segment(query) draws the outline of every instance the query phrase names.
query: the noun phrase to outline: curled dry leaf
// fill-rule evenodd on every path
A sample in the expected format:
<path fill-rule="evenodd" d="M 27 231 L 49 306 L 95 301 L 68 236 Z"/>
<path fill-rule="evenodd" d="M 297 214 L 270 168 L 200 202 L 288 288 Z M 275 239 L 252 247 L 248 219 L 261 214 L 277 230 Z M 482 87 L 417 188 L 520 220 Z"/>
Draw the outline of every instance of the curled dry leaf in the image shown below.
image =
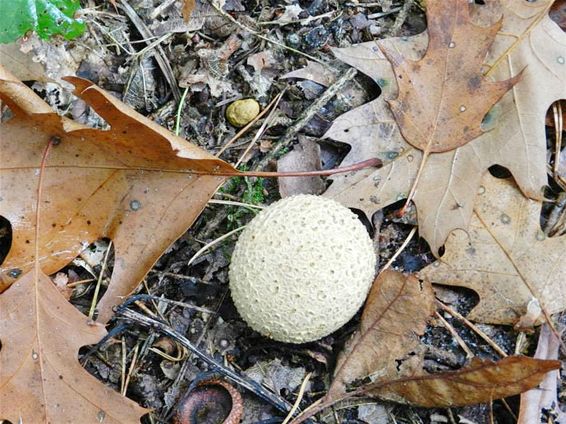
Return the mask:
<path fill-rule="evenodd" d="M 379 275 L 372 287 L 364 308 L 359 329 L 348 342 L 338 358 L 334 379 L 327 395 L 326 400 L 344 394 L 346 385 L 371 375 L 380 380 L 396 378 L 398 374 L 396 360 L 402 359 L 420 344 L 418 336 L 424 334 L 427 322 L 435 310 L 435 299 L 432 287 L 427 281 L 421 282 L 413 276 L 406 276 L 398 272 L 387 270 Z"/>
<path fill-rule="evenodd" d="M 471 7 L 468 0 L 454 0 L 446 2 L 429 2 L 426 9 L 427 21 L 428 47 L 422 58 L 415 62 L 406 58 L 396 50 L 382 49 L 392 66 L 395 74 L 398 88 L 398 98 L 388 101 L 389 105 L 404 138 L 408 143 L 425 152 L 441 152 L 452 150 L 465 144 L 482 134 L 481 122 L 491 107 L 518 81 L 518 77 L 495 82 L 485 78 L 482 72 L 482 65 L 501 25 L 501 21 L 488 27 L 479 26 L 472 22 L 470 14 Z"/>
<path fill-rule="evenodd" d="M 543 409 L 547 411 L 552 412 L 556 419 L 555 422 L 566 422 L 566 412 L 559 409 L 559 403 L 557 394 L 560 377 L 560 370 L 554 370 L 547 373 L 544 378 L 539 387 L 528 391 L 521 395 L 520 408 L 517 424 L 529 424 L 539 422 Z M 556 360 L 558 357 L 560 342 L 547 324 L 541 326 L 541 329 L 536 351 L 534 357 L 538 359 Z"/>
<path fill-rule="evenodd" d="M 23 276 L 6 292 L 0 296 L 0 419 L 15 423 L 19 422 L 28 423 L 137 423 L 142 415 L 148 411 L 104 385 L 82 368 L 77 359 L 79 347 L 98 342 L 106 333 L 103 325 L 91 322 L 65 299 L 45 274 L 32 270 Z"/>
<path fill-rule="evenodd" d="M 474 22 L 485 25 L 494 24 L 503 13 L 502 25 L 486 61 L 490 76 L 499 81 L 511 78 L 524 68 L 521 80 L 497 103 L 484 119 L 483 127 L 487 132 L 463 146 L 451 151 L 431 154 L 423 169 L 414 199 L 418 212 L 419 232 L 429 243 L 433 252 L 437 253 L 452 230 L 468 227 L 482 175 L 494 164 L 505 166 L 511 171 L 523 193 L 533 199 L 542 199 L 541 188 L 547 183 L 546 168 L 546 142 L 544 118 L 548 108 L 556 100 L 566 98 L 566 34 L 547 16 L 551 1 L 526 2 L 522 0 L 507 0 L 502 2 L 486 1 L 486 5 L 470 5 L 474 10 Z M 382 208 L 406 197 L 416 177 L 422 153 L 404 140 L 385 100 L 397 97 L 398 89 L 391 66 L 381 52 L 381 48 L 395 52 L 410 60 L 418 60 L 423 56 L 428 41 L 425 33 L 413 37 L 382 40 L 334 50 L 337 57 L 373 78 L 382 87 L 382 95 L 377 99 L 339 117 L 325 136 L 349 144 L 353 147 L 342 163 L 346 165 L 371 157 L 379 157 L 384 163 L 382 168 L 374 172 L 368 170 L 333 177 L 333 182 L 326 194 L 348 206 L 361 209 L 369 215 Z"/>
<path fill-rule="evenodd" d="M 510 356 L 497 361 L 484 361 L 474 358 L 471 364 L 457 371 L 434 374 L 416 375 L 385 381 L 379 381 L 365 385 L 352 392 L 345 393 L 338 397 L 315 404 L 293 420 L 290 424 L 299 424 L 317 413 L 341 400 L 356 396 L 373 397 L 418 407 L 439 408 L 473 405 L 480 403 L 488 403 L 494 400 L 516 395 L 536 387 L 542 380 L 547 372 L 561 368 L 561 362 L 554 360 L 543 360 L 522 356 Z"/>
<path fill-rule="evenodd" d="M 436 283 L 466 287 L 474 290 L 480 295 L 480 303 L 467 315 L 472 320 L 494 324 L 514 324 L 525 313 L 533 297 L 549 315 L 566 309 L 566 263 L 565 236 L 548 238 L 540 228 L 540 214 L 542 203 L 524 198 L 512 180 L 494 178 L 488 174 L 484 177 L 468 231 L 456 230 L 450 235 L 445 246 L 446 252 L 441 259 L 420 272 L 420 276 Z"/>
<path fill-rule="evenodd" d="M 1 143 L 0 184 L 2 191 L 0 214 L 11 222 L 13 235 L 11 249 L 0 269 L 0 291 L 5 290 L 19 275 L 28 271 L 34 262 L 34 246 L 36 190 L 42 153 L 50 139 L 58 142 L 49 155 L 44 173 L 40 246 L 40 268 L 47 274 L 54 273 L 69 262 L 90 243 L 101 237 L 112 238 L 115 248 L 115 264 L 109 288 L 99 305 L 100 321 L 106 322 L 112 315 L 111 308 L 134 289 L 164 250 L 189 228 L 224 178 L 210 175 L 218 171 L 234 171 L 231 166 L 172 134 L 134 111 L 90 82 L 77 78 L 67 78 L 76 87 L 75 94 L 94 108 L 111 127 L 107 131 L 85 127 L 58 115 L 26 86 L 0 67 L 0 98 L 11 110 L 13 117 L 1 124 Z"/>
<path fill-rule="evenodd" d="M 544 377 L 547 372 L 560 368 L 560 361 L 548 360 L 540 360 L 522 356 L 510 356 L 496 362 L 473 359 L 470 365 L 458 371 L 404 378 L 393 381 L 371 384 L 359 391 L 359 394 L 366 394 L 393 401 L 423 407 L 436 407 L 441 408 L 470 405 L 490 402 L 494 400 L 516 395 L 537 386 Z"/>

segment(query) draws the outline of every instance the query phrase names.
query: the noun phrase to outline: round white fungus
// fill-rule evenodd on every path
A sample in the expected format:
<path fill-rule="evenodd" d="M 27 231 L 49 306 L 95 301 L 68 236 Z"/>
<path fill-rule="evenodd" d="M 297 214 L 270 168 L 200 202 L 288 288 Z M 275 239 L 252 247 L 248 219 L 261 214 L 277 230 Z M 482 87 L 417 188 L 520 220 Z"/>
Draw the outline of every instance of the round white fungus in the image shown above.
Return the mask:
<path fill-rule="evenodd" d="M 364 226 L 350 210 L 331 199 L 310 195 L 298 195 L 280 200 L 258 214 L 246 227 L 239 238 L 232 257 L 229 274 L 232 298 L 239 313 L 252 328 L 266 336 L 282 342 L 301 343 L 316 340 L 333 332 L 350 320 L 364 302 L 374 277 L 376 259 L 371 240 Z"/>

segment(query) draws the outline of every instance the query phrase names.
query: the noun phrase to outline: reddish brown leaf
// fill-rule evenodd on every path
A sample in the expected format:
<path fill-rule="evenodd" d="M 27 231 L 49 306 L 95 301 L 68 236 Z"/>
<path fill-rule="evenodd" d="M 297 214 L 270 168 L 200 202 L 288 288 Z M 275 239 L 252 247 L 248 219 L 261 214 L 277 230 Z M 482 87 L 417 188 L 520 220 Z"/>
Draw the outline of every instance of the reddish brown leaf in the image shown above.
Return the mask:
<path fill-rule="evenodd" d="M 48 274 L 54 273 L 69 262 L 90 243 L 101 237 L 111 237 L 115 246 L 115 265 L 109 288 L 99 305 L 100 321 L 107 321 L 112 316 L 111 307 L 132 291 L 165 249 L 187 230 L 224 178 L 204 174 L 232 170 L 231 166 L 183 140 L 142 116 L 88 81 L 77 78 L 68 79 L 76 86 L 76 94 L 93 107 L 112 127 L 106 131 L 89 128 L 58 115 L 26 86 L 0 67 L 0 97 L 13 113 L 13 117 L 2 124 L 0 178 L 1 191 L 0 214 L 11 222 L 13 233 L 12 247 L 0 269 L 0 291 L 6 289 L 19 275 L 28 271 L 34 262 L 34 251 L 36 190 L 42 153 L 49 140 L 55 137 L 58 142 L 49 155 L 44 174 L 44 198 L 42 202 L 40 252 L 42 270 Z"/>
<path fill-rule="evenodd" d="M 66 300 L 46 275 L 32 271 L 21 278 L 7 291 L 0 296 L 0 419 L 15 423 L 138 423 L 141 416 L 148 411 L 104 385 L 82 368 L 77 359 L 79 347 L 98 342 L 106 333 L 103 325 L 91 322 Z"/>
<path fill-rule="evenodd" d="M 396 360 L 401 359 L 419 345 L 418 336 L 423 334 L 428 320 L 435 310 L 435 298 L 431 285 L 426 281 L 422 283 L 414 276 L 406 276 L 398 272 L 387 270 L 379 275 L 372 287 L 365 305 L 361 320 L 360 328 L 346 345 L 337 362 L 334 379 L 326 399 L 338 396 L 344 392 L 345 386 L 355 380 L 374 374 L 379 380 L 397 378 Z"/>
<path fill-rule="evenodd" d="M 369 396 L 419 407 L 442 408 L 471 405 L 490 402 L 494 400 L 516 395 L 536 387 L 542 380 L 547 372 L 560 368 L 562 362 L 554 360 L 541 360 L 523 356 L 510 356 L 496 362 L 474 359 L 470 365 L 457 371 L 428 375 L 419 375 L 387 381 L 381 381 L 363 386 L 353 392 L 345 393 L 339 397 L 317 403 L 293 420 L 290 424 L 299 424 L 317 413 L 341 400 L 357 396 Z"/>
<path fill-rule="evenodd" d="M 367 394 L 381 398 L 422 407 L 451 407 L 490 402 L 493 400 L 516 395 L 535 387 L 541 382 L 547 372 L 560 368 L 560 361 L 535 359 L 524 356 L 512 356 L 500 360 L 496 362 L 474 359 L 470 365 L 458 371 L 430 375 L 410 377 L 388 382 L 369 385 L 358 391 L 358 394 Z"/>
<path fill-rule="evenodd" d="M 384 48 L 383 51 L 392 65 L 396 76 L 399 91 L 397 99 L 388 101 L 403 136 L 408 143 L 425 152 L 442 152 L 452 150 L 465 144 L 482 134 L 481 123 L 484 117 L 491 108 L 518 80 L 519 76 L 503 81 L 494 82 L 484 77 L 482 71 L 483 63 L 501 25 L 501 21 L 489 27 L 481 27 L 471 22 L 470 5 L 468 0 L 432 1 L 427 6 L 427 15 L 429 43 L 425 54 L 419 61 L 407 60 L 395 51 Z"/>

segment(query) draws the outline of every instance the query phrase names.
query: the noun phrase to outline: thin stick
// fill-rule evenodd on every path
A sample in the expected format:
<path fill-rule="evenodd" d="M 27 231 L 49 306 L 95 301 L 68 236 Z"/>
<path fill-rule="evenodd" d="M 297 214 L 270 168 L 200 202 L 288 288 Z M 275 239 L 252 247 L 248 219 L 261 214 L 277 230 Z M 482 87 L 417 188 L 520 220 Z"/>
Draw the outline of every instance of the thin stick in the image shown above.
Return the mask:
<path fill-rule="evenodd" d="M 179 362 L 185 359 L 187 354 L 187 352 L 185 348 L 184 348 L 179 352 L 177 357 L 173 357 L 159 349 L 154 347 L 150 347 L 148 350 L 155 353 L 160 356 L 172 362 Z"/>
<path fill-rule="evenodd" d="M 278 96 L 276 96 L 252 121 L 245 126 L 220 149 L 214 156 L 218 157 L 246 132 L 250 128 L 262 117 L 268 112 L 278 99 Z"/>
<path fill-rule="evenodd" d="M 447 321 L 437 312 L 435 312 L 435 316 L 442 322 L 444 326 L 452 335 L 465 352 L 468 359 L 472 358 L 475 356 L 474 354 L 470 349 L 465 342 L 456 331 L 451 324 Z"/>
<path fill-rule="evenodd" d="M 345 85 L 353 80 L 357 73 L 356 68 L 351 68 L 341 75 L 334 84 L 327 88 L 325 92 L 304 111 L 294 124 L 287 129 L 283 137 L 274 145 L 272 149 L 258 164 L 254 169 L 264 169 L 270 160 L 274 159 L 282 148 L 290 144 L 293 140 L 297 132 L 303 128 L 334 96 L 340 92 Z"/>
<path fill-rule="evenodd" d="M 480 329 L 467 319 L 455 310 L 447 305 L 437 300 L 436 302 L 438 306 L 455 318 L 461 321 L 479 336 L 491 346 L 500 356 L 504 357 L 508 356 L 504 350 L 496 343 L 486 334 Z"/>
<path fill-rule="evenodd" d="M 225 205 L 236 206 L 253 209 L 259 209 L 261 210 L 266 208 L 263 206 L 240 202 L 215 199 L 212 199 L 207 202 L 210 204 L 218 204 Z"/>
<path fill-rule="evenodd" d="M 295 413 L 298 409 L 304 395 L 307 383 L 308 383 L 310 378 L 313 372 L 309 372 L 305 377 L 300 387 L 300 389 L 296 400 L 288 414 L 282 423 L 283 424 L 287 424 L 292 418 Z"/>
<path fill-rule="evenodd" d="M 192 343 L 188 339 L 165 324 L 157 320 L 145 316 L 129 309 L 120 307 L 118 312 L 122 317 L 133 321 L 148 328 L 158 331 L 174 339 L 203 361 L 213 368 L 217 369 L 229 379 L 237 384 L 269 402 L 281 411 L 286 412 L 290 410 L 291 406 L 288 402 L 245 376 L 241 376 L 232 370 L 217 362 L 202 352 Z"/>
<path fill-rule="evenodd" d="M 564 128 L 563 125 L 562 102 L 563 101 L 559 100 L 553 104 L 553 112 L 555 131 L 555 156 L 554 161 L 553 174 L 555 178 L 558 176 L 560 166 L 561 158 L 562 133 Z"/>
<path fill-rule="evenodd" d="M 155 45 L 155 52 L 156 50 L 155 58 L 169 85 L 176 101 L 180 101 L 181 95 L 175 79 L 173 73 L 171 66 L 163 49 L 160 45 Z M 155 36 L 126 0 L 120 0 L 122 8 L 144 39 L 150 39 Z"/>
<path fill-rule="evenodd" d="M 123 389 L 121 394 L 125 397 L 126 395 L 127 389 L 129 385 L 130 379 L 136 365 L 138 352 L 139 348 L 139 345 L 136 345 L 134 348 L 133 356 L 131 361 L 130 364 Z"/>
<path fill-rule="evenodd" d="M 175 131 L 175 135 L 179 136 L 180 132 L 180 124 L 182 109 L 183 109 L 189 88 L 187 87 L 186 87 L 181 97 L 177 110 L 176 116 Z"/>
<path fill-rule="evenodd" d="M 215 0 L 210 0 L 210 3 L 214 9 L 224 17 L 232 22 L 242 29 L 261 39 L 297 54 L 301 55 L 311 60 L 321 64 L 325 66 L 329 66 L 325 62 L 315 57 L 301 51 L 288 46 L 275 40 L 273 40 L 242 24 L 233 17 L 227 13 L 220 7 L 217 5 Z"/>
<path fill-rule="evenodd" d="M 125 383 L 126 379 L 126 367 L 127 363 L 126 346 L 125 340 L 123 336 L 121 338 L 121 384 L 120 393 L 124 392 Z"/>
<path fill-rule="evenodd" d="M 380 274 L 391 266 L 394 262 L 407 246 L 417 232 L 417 227 L 413 227 L 408 235 L 402 244 L 399 248 L 395 253 L 388 261 L 380 271 Z"/>
<path fill-rule="evenodd" d="M 72 288 L 73 288 L 80 285 L 90 283 L 94 281 L 96 281 L 96 279 L 92 278 L 88 279 L 85 279 L 81 280 L 71 283 L 67 284 L 67 287 Z"/>
<path fill-rule="evenodd" d="M 236 169 L 239 166 L 245 157 L 255 144 L 256 142 L 261 136 L 264 132 L 267 126 L 272 119 L 279 103 L 285 91 L 283 91 L 274 99 L 275 103 L 273 106 L 271 111 L 249 144 L 240 157 L 235 165 Z"/>
<path fill-rule="evenodd" d="M 94 293 L 89 312 L 89 319 L 93 319 L 94 314 L 97 302 L 98 302 L 98 297 L 102 281 L 106 270 L 107 262 L 112 245 L 112 241 L 110 241 L 106 250 L 101 270 L 98 276 L 97 282 Z"/>
<path fill-rule="evenodd" d="M 240 231 L 244 229 L 245 227 L 246 226 L 241 226 L 227 233 L 208 243 L 196 252 L 189 260 L 187 264 L 189 266 L 204 252 L 210 248 L 211 247 L 217 244 L 223 240 Z"/>

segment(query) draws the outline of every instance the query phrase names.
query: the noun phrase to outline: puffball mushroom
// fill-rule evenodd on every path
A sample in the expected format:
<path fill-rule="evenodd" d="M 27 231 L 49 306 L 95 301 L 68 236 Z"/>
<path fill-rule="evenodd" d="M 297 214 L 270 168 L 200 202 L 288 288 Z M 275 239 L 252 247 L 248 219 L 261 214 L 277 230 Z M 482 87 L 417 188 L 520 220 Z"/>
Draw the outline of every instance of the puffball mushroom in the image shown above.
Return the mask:
<path fill-rule="evenodd" d="M 303 343 L 319 339 L 335 331 L 351 319 L 364 302 L 374 277 L 376 258 L 371 240 L 364 226 L 350 210 L 333 200 L 312 195 L 297 195 L 280 200 L 258 214 L 245 228 L 239 238 L 232 256 L 229 272 L 231 294 L 235 305 L 242 318 L 255 330 L 278 341 L 293 343 Z"/>

